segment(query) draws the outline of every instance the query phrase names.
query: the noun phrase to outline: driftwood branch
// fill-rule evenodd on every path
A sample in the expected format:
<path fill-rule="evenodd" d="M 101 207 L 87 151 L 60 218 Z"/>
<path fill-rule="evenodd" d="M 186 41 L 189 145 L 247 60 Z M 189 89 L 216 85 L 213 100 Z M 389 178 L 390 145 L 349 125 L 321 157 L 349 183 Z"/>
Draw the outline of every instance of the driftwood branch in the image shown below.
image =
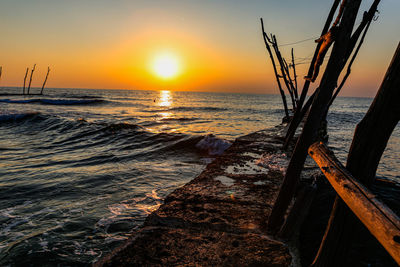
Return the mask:
<path fill-rule="evenodd" d="M 342 165 L 323 143 L 314 143 L 309 149 L 309 154 L 317 163 L 334 189 L 341 198 L 352 211 L 384 247 L 398 264 L 400 264 L 400 242 L 397 241 L 400 239 L 400 218 L 392 211 L 376 198 L 374 194 L 372 193 L 352 176 Z"/>
<path fill-rule="evenodd" d="M 30 89 L 32 81 L 34 70 L 35 72 L 36 65 L 35 63 L 31 71 L 30 79 L 29 84 L 27 89 L 27 93 L 29 96 L 30 92 Z"/>
<path fill-rule="evenodd" d="M 44 81 L 42 86 L 40 94 L 42 95 L 43 93 L 44 88 L 47 81 L 50 70 L 49 66 L 47 72 L 47 73 Z"/>
<path fill-rule="evenodd" d="M 280 66 L 282 77 L 282 78 L 291 98 L 293 110 L 297 109 L 296 108 L 296 104 L 294 99 L 294 95 L 292 91 L 292 88 L 289 81 L 290 79 L 287 75 L 287 73 L 285 69 L 285 61 L 283 58 L 279 49 L 279 46 L 275 35 L 271 35 L 270 43 L 274 49 L 276 57 L 277 57 Z"/>
<path fill-rule="evenodd" d="M 28 67 L 26 70 L 26 71 L 24 79 L 23 88 L 23 94 L 25 94 L 25 89 L 26 81 L 29 69 Z"/>
<path fill-rule="evenodd" d="M 274 72 L 278 86 L 279 92 L 280 92 L 284 108 L 285 114 L 285 118 L 289 118 L 289 114 L 287 104 L 286 97 L 281 85 L 275 62 L 271 49 L 269 45 L 270 40 L 269 40 L 268 36 L 265 32 L 264 27 L 263 20 L 264 19 L 260 18 L 262 30 L 263 37 L 265 45 L 270 57 L 273 67 Z"/>

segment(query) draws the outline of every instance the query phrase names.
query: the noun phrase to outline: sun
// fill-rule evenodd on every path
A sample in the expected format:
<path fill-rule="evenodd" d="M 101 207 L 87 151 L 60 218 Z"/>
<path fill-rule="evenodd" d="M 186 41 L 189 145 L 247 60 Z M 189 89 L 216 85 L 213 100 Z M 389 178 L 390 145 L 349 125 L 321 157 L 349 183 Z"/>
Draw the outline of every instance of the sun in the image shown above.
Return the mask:
<path fill-rule="evenodd" d="M 155 56 L 152 65 L 152 69 L 155 74 L 159 77 L 163 78 L 164 79 L 169 79 L 173 78 L 177 76 L 180 70 L 179 61 L 177 56 L 171 53 L 162 53 Z"/>

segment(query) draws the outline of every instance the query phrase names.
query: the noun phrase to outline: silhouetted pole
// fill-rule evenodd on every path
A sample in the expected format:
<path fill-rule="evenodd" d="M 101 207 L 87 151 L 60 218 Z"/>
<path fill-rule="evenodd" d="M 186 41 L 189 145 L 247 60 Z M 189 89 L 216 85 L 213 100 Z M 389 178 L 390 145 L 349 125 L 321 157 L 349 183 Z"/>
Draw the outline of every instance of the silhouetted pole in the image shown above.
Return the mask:
<path fill-rule="evenodd" d="M 297 104 L 297 108 L 295 112 L 291 121 L 285 137 L 284 149 L 287 148 L 295 133 L 297 128 L 300 123 L 302 119 L 301 114 L 304 114 L 308 111 L 302 111 L 304 102 L 306 98 L 310 84 L 310 80 L 305 80 L 301 94 L 299 100 Z M 340 3 L 340 0 L 335 0 L 328 15 L 327 19 L 323 28 L 321 35 L 322 36 L 328 32 L 330 26 L 334 16 L 336 10 Z M 322 43 L 318 43 L 315 50 L 314 55 L 311 61 L 307 76 L 311 76 L 314 70 L 314 65 L 319 51 Z"/>
<path fill-rule="evenodd" d="M 26 81 L 29 69 L 28 67 L 26 70 L 26 71 L 24 79 L 23 88 L 23 94 L 25 94 L 25 89 Z"/>
<path fill-rule="evenodd" d="M 44 88 L 47 81 L 50 70 L 49 66 L 48 69 L 48 70 L 43 84 L 41 90 L 40 94 L 42 95 L 43 93 Z"/>
<path fill-rule="evenodd" d="M 1 82 L 2 72 L 2 66 L 0 66 L 0 80 Z"/>
<path fill-rule="evenodd" d="M 268 229 L 272 232 L 278 231 L 283 222 L 284 216 L 289 205 L 296 191 L 299 181 L 300 175 L 306 159 L 308 147 L 317 139 L 318 130 L 324 117 L 329 102 L 332 97 L 333 92 L 336 87 L 339 76 L 346 63 L 346 54 L 349 47 L 351 35 L 358 12 L 362 0 L 348 0 L 343 16 L 340 23 L 339 29 L 333 49 L 316 95 L 315 96 L 302 132 L 297 142 L 291 158 L 281 187 L 268 221 Z"/>
<path fill-rule="evenodd" d="M 295 87 L 295 94 L 296 100 L 298 103 L 298 88 L 297 77 L 295 64 L 294 55 L 294 51 L 292 47 L 291 51 L 292 61 L 292 65 L 294 77 Z"/>
<path fill-rule="evenodd" d="M 260 18 L 263 36 L 264 42 L 272 62 L 274 72 L 278 86 L 279 92 L 280 92 L 283 103 L 285 114 L 286 118 L 289 118 L 289 114 L 287 104 L 286 97 L 281 85 L 275 62 L 272 52 L 268 43 L 268 37 L 264 29 L 263 19 L 261 18 Z"/>
<path fill-rule="evenodd" d="M 354 135 L 347 161 L 346 169 L 355 177 L 366 186 L 370 186 L 375 179 L 377 167 L 391 135 L 393 131 L 400 119 L 400 107 L 399 103 L 400 99 L 400 42 L 397 49 L 377 94 L 367 113 L 357 126 Z M 337 197 L 331 215 L 327 229 L 324 236 L 316 258 L 314 262 L 314 266 L 344 266 L 347 252 L 352 239 L 355 225 L 359 223 L 351 213 L 341 199 Z M 390 242 L 397 242 L 393 240 Z"/>
<path fill-rule="evenodd" d="M 32 81 L 34 70 L 35 72 L 36 65 L 35 63 L 31 72 L 30 79 L 27 91 L 28 96 L 30 93 L 30 89 Z"/>
<path fill-rule="evenodd" d="M 285 61 L 281 54 L 277 41 L 276 36 L 271 34 L 271 43 L 273 47 L 280 66 L 282 77 L 283 80 L 285 84 L 291 98 L 293 111 L 296 109 L 296 103 L 294 99 L 294 96 L 292 88 L 290 82 L 290 77 L 288 77 L 289 73 L 286 71 L 285 66 Z"/>

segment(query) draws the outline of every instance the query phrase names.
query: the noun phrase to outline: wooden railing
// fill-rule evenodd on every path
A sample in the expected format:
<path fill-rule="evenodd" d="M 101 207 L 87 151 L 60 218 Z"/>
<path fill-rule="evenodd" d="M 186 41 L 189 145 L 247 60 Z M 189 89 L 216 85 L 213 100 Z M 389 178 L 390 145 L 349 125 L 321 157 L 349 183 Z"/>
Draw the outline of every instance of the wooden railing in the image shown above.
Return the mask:
<path fill-rule="evenodd" d="M 400 218 L 384 204 L 378 200 L 374 194 L 353 177 L 337 159 L 331 151 L 321 142 L 317 142 L 310 146 L 308 153 L 315 161 L 339 196 L 367 228 L 371 233 L 383 246 L 396 262 L 400 265 Z"/>

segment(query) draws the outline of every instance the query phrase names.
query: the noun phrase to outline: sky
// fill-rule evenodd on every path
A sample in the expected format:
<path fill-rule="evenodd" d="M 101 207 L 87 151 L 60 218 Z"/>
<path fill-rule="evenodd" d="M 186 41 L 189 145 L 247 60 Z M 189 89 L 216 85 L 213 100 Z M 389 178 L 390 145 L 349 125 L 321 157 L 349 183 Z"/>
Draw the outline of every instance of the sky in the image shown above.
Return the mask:
<path fill-rule="evenodd" d="M 22 86 L 26 68 L 37 64 L 32 86 L 41 86 L 49 65 L 51 70 L 46 87 L 153 90 L 204 91 L 261 93 L 278 93 L 272 68 L 262 39 L 259 18 L 263 16 L 267 31 L 276 34 L 279 44 L 286 44 L 308 39 L 310 40 L 293 45 L 281 47 L 284 56 L 288 56 L 292 46 L 299 63 L 304 58 L 312 56 L 316 45 L 311 38 L 318 38 L 330 9 L 333 0 L 251 0 L 247 1 L 231 0 L 154 0 L 148 1 L 120 0 L 0 0 L 0 27 L 2 35 L 0 46 L 0 66 L 4 67 L 0 86 Z M 372 25 L 352 69 L 352 73 L 341 95 L 368 97 L 374 96 L 399 42 L 400 0 L 383 0 L 379 7 L 379 18 Z M 156 74 L 152 65 L 158 54 L 171 54 L 179 63 L 179 72 L 172 78 L 166 79 Z M 297 70 L 301 84 L 309 64 L 299 64 Z M 361 18 L 361 11 L 367 10 L 373 0 L 363 0 L 357 24 Z"/>

